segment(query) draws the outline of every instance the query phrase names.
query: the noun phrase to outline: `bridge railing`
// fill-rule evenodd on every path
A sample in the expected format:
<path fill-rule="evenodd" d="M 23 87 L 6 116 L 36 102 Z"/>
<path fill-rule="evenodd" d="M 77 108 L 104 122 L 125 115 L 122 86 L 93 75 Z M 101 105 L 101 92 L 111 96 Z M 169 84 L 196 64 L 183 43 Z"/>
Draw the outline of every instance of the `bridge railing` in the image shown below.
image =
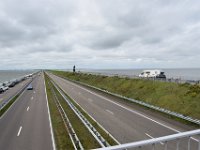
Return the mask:
<path fill-rule="evenodd" d="M 130 148 L 138 148 L 142 150 L 143 147 L 147 146 L 151 146 L 152 150 L 155 150 L 155 145 L 158 144 L 163 143 L 164 145 L 164 150 L 168 150 L 169 142 L 174 141 L 176 141 L 176 150 L 183 150 L 180 147 L 180 140 L 184 138 L 184 139 L 187 138 L 186 148 L 183 149 L 192 150 L 200 150 L 200 140 L 199 136 L 198 137 L 198 139 L 196 139 L 192 136 L 200 135 L 200 129 L 196 130 L 195 130 L 184 132 L 171 135 L 160 137 L 146 140 L 134 142 L 132 143 L 123 144 L 109 147 L 96 149 L 97 150 L 124 150 Z M 196 149 L 192 148 L 191 147 L 191 140 L 195 140 L 193 141 L 197 142 L 197 146 Z"/>

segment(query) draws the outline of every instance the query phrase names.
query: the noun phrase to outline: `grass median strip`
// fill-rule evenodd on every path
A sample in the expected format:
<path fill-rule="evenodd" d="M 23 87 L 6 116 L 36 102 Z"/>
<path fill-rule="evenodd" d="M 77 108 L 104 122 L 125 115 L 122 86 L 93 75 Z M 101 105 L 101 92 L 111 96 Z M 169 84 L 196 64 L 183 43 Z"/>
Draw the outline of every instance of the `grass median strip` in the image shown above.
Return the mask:
<path fill-rule="evenodd" d="M 118 145 L 117 141 L 113 139 L 113 138 L 110 134 L 100 127 L 98 123 L 91 117 L 90 118 L 90 114 L 89 116 L 88 113 L 79 106 L 81 105 L 79 105 L 65 92 L 60 88 L 60 89 L 65 95 L 75 106 L 87 119 L 93 126 L 101 135 L 111 146 L 116 145 Z"/>
<path fill-rule="evenodd" d="M 81 121 L 76 115 L 66 102 L 60 94 L 55 87 L 53 87 L 57 97 L 58 97 L 59 100 L 61 105 L 62 106 L 70 121 L 76 133 L 80 140 L 80 141 L 85 149 L 89 149 L 100 148 L 100 145 L 99 144 L 88 130 Z"/>
<path fill-rule="evenodd" d="M 56 144 L 56 146 L 57 150 L 69 149 L 74 149 L 73 145 L 66 129 L 64 123 L 60 114 L 55 103 L 54 98 L 55 98 L 52 92 L 51 91 L 51 83 L 46 75 L 45 74 L 46 89 L 48 98 L 49 108 L 50 111 L 52 124 L 53 128 L 54 136 Z"/>

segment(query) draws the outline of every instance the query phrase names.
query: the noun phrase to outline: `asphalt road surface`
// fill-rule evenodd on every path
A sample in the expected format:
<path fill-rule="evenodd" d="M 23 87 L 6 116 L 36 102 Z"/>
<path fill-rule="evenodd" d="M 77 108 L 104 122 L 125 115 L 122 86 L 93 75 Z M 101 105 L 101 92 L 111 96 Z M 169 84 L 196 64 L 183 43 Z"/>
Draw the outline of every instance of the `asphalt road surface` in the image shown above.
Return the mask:
<path fill-rule="evenodd" d="M 119 98 L 114 97 L 98 91 L 90 89 L 59 77 L 48 73 L 48 74 L 68 95 L 72 98 L 87 112 L 96 120 L 108 131 L 121 143 L 125 143 L 154 138 L 173 134 L 186 131 L 194 129 L 188 126 L 187 126 L 165 117 L 159 114 L 143 108 L 133 104 L 128 104 L 125 102 L 119 101 Z M 187 139 L 180 140 L 180 149 L 183 150 L 187 149 Z M 197 139 L 193 138 L 191 141 L 191 149 L 194 150 L 197 148 Z M 175 149 L 176 145 L 176 141 L 169 142 L 168 149 Z M 164 149 L 164 143 L 161 143 L 155 146 L 159 149 Z M 150 147 L 146 147 L 145 149 L 150 149 Z"/>
<path fill-rule="evenodd" d="M 3 101 L 8 99 L 12 97 L 19 91 L 29 82 L 30 82 L 31 78 L 29 78 L 19 83 L 13 87 L 8 89 L 8 90 L 2 93 L 0 93 L 0 103 Z"/>
<path fill-rule="evenodd" d="M 32 83 L 34 90 L 25 90 L 22 94 L 8 111 L 4 114 L 0 120 L 0 150 L 52 150 L 53 148 L 50 126 L 48 111 L 47 107 L 47 103 L 45 91 L 44 80 L 43 76 L 36 76 Z"/>

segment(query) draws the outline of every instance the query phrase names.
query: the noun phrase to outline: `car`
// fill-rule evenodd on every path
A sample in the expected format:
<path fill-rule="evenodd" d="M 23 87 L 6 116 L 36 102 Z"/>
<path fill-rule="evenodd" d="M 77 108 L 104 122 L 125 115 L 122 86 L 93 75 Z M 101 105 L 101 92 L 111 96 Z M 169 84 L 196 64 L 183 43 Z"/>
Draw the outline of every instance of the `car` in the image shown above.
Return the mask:
<path fill-rule="evenodd" d="M 27 90 L 33 90 L 33 87 L 30 83 L 27 88 Z"/>
<path fill-rule="evenodd" d="M 0 87 L 0 93 L 3 93 L 4 92 L 2 87 Z"/>
<path fill-rule="evenodd" d="M 15 81 L 12 81 L 8 83 L 8 87 L 14 87 L 16 85 Z"/>
<path fill-rule="evenodd" d="M 0 93 L 4 92 L 9 89 L 7 86 L 1 86 L 0 89 Z"/>

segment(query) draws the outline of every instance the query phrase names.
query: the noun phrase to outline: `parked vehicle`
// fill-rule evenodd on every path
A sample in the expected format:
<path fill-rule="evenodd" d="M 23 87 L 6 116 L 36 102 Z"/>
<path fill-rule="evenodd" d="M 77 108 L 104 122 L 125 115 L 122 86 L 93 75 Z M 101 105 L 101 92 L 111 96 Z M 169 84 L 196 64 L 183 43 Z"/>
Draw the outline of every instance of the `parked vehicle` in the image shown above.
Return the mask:
<path fill-rule="evenodd" d="M 8 87 L 14 87 L 16 84 L 16 82 L 14 81 L 12 81 L 8 83 Z"/>
<path fill-rule="evenodd" d="M 4 92 L 9 89 L 7 86 L 1 86 L 0 89 L 1 94 L 3 92 Z"/>
<path fill-rule="evenodd" d="M 3 93 L 4 92 L 2 87 L 0 87 L 0 93 Z"/>
<path fill-rule="evenodd" d="M 163 71 L 159 70 L 144 70 L 139 76 L 139 77 L 144 78 L 162 78 L 166 79 L 166 76 Z"/>

